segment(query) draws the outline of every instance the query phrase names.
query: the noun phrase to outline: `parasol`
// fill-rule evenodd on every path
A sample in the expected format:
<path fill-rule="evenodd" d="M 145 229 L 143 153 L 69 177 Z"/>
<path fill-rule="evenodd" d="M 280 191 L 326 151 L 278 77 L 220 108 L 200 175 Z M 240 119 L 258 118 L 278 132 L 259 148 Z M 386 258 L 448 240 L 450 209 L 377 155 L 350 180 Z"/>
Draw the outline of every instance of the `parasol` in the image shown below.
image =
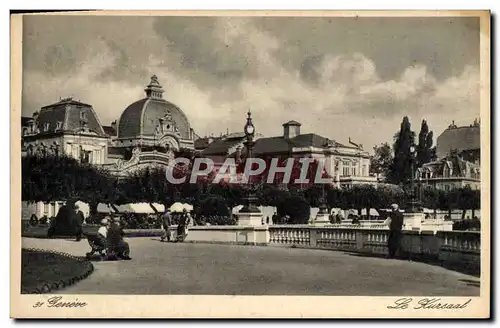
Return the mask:
<path fill-rule="evenodd" d="M 174 203 L 174 204 L 170 206 L 169 211 L 172 212 L 182 212 L 184 208 L 184 204 L 180 203 L 181 202 L 178 202 Z"/>

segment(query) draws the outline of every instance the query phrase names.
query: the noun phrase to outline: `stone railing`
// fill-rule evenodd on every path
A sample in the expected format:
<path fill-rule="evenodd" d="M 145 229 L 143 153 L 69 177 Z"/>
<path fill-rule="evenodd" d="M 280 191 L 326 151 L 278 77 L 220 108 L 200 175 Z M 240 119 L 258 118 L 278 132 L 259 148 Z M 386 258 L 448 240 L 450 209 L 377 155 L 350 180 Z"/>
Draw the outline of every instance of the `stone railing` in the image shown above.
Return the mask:
<path fill-rule="evenodd" d="M 298 247 L 328 249 L 355 252 L 383 255 L 388 254 L 387 244 L 389 235 L 389 231 L 386 226 L 382 229 L 371 228 L 347 228 L 339 226 L 330 226 L 320 227 L 296 225 L 274 225 L 269 227 L 269 245 L 289 247 Z M 478 271 L 480 266 L 480 232 L 448 231 L 403 231 L 401 246 L 403 255 L 409 258 L 421 258 L 430 261 L 438 261 L 442 263 L 454 263 L 470 267 L 474 271 Z"/>

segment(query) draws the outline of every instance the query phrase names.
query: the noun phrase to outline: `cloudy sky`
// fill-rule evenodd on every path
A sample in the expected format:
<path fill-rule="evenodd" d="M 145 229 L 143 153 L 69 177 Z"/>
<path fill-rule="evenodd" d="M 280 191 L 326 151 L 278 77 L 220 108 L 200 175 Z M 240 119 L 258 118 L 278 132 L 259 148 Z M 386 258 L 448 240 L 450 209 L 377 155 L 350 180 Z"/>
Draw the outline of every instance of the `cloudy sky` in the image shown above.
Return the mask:
<path fill-rule="evenodd" d="M 231 132 L 242 131 L 248 109 L 252 110 L 256 129 L 267 137 L 282 134 L 282 123 L 292 119 L 302 122 L 302 133 L 314 132 L 346 144 L 349 137 L 369 150 L 376 144 L 391 140 L 405 114 L 409 116 L 414 130 L 418 132 L 422 118 L 426 118 L 432 130 L 438 135 L 454 120 L 457 125 L 470 124 L 479 114 L 479 18 L 415 18 L 207 17 L 98 17 L 31 16 L 24 18 L 23 39 L 23 115 L 29 115 L 42 106 L 56 102 L 61 97 L 72 96 L 93 106 L 104 125 L 118 118 L 127 105 L 143 97 L 151 75 L 156 74 L 165 90 L 164 97 L 184 110 L 198 135 L 219 134 L 227 129 Z"/>

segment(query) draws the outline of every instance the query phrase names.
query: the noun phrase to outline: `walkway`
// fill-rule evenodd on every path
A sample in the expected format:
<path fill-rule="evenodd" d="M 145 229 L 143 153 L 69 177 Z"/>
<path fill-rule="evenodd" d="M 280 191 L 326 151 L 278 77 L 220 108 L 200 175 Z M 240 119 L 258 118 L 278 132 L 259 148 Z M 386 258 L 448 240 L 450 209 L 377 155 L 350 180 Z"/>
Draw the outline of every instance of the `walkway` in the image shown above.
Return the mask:
<path fill-rule="evenodd" d="M 57 293 L 74 294 L 153 294 L 264 295 L 393 296 L 397 295 L 428 296 L 479 296 L 479 279 L 439 267 L 422 263 L 356 256 L 341 252 L 306 249 L 293 249 L 273 247 L 260 247 L 181 243 L 162 243 L 156 238 L 129 238 L 133 259 L 129 261 L 105 262 L 94 262 L 95 270 L 88 278 Z M 23 238 L 23 247 L 50 249 L 82 256 L 90 249 L 85 239 L 80 242 L 65 240 L 51 240 Z"/>

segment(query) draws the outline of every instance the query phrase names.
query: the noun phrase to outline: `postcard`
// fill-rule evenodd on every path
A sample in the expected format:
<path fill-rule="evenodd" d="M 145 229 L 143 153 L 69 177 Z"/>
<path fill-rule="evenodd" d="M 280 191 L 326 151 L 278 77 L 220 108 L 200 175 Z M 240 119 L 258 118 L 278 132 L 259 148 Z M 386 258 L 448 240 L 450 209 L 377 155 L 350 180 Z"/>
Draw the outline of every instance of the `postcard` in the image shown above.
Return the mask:
<path fill-rule="evenodd" d="M 11 318 L 490 318 L 490 263 L 490 11 L 91 11 L 18 14 L 11 15 Z"/>

